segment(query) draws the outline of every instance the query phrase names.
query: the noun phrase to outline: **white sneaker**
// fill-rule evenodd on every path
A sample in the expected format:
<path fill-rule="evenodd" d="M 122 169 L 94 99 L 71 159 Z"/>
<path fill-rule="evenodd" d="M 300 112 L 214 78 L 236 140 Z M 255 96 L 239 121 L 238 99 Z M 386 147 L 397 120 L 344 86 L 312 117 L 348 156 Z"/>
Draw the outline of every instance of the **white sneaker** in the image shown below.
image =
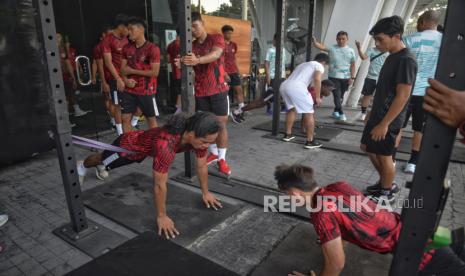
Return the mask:
<path fill-rule="evenodd" d="M 404 173 L 413 174 L 414 174 L 416 167 L 416 165 L 415 164 L 407 163 L 404 169 Z"/>
<path fill-rule="evenodd" d="M 82 160 L 77 162 L 77 170 L 79 178 L 80 185 L 83 185 L 85 177 L 87 170 L 87 168 L 85 168 Z"/>
<path fill-rule="evenodd" d="M 341 114 L 338 120 L 343 121 L 347 121 L 347 118 L 345 114 Z"/>
<path fill-rule="evenodd" d="M 0 227 L 6 224 L 9 218 L 8 215 L 4 214 L 0 214 Z"/>
<path fill-rule="evenodd" d="M 85 115 L 89 112 L 87 111 L 81 110 L 80 107 L 79 109 L 75 109 L 74 116 L 76 117 L 80 117 Z"/>
<path fill-rule="evenodd" d="M 109 174 L 104 165 L 97 165 L 95 169 L 96 177 L 101 180 L 105 180 L 109 175 Z"/>
<path fill-rule="evenodd" d="M 357 116 L 358 120 L 363 122 L 364 120 L 365 122 L 366 117 L 366 113 L 364 113 L 360 112 Z"/>

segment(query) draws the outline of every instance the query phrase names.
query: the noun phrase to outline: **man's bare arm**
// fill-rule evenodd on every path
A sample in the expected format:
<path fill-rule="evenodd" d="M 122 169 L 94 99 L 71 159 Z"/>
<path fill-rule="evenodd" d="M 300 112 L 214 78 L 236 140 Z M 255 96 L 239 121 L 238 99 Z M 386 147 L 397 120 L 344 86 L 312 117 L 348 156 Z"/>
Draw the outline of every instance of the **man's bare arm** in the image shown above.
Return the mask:
<path fill-rule="evenodd" d="M 330 50 L 322 43 L 317 41 L 315 37 L 312 37 L 312 40 L 313 44 L 317 49 L 328 52 Z"/>
<path fill-rule="evenodd" d="M 335 239 L 325 243 L 322 245 L 322 249 L 324 257 L 324 265 L 322 270 L 319 276 L 336 276 L 340 274 L 344 267 L 345 263 L 345 256 L 344 249 L 341 237 Z"/>

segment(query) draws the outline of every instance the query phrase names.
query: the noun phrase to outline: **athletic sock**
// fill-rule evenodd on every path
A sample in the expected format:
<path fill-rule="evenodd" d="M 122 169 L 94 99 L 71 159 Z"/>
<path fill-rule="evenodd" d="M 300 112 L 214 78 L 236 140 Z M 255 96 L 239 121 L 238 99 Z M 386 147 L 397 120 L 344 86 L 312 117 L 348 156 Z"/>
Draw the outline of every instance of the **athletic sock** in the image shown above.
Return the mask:
<path fill-rule="evenodd" d="M 133 116 L 131 122 L 131 126 L 134 127 L 137 125 L 140 118 L 139 116 Z"/>
<path fill-rule="evenodd" d="M 364 114 L 368 113 L 367 112 L 367 107 L 361 107 L 361 112 Z"/>
<path fill-rule="evenodd" d="M 416 165 L 418 161 L 418 159 L 419 151 L 412 150 L 411 152 L 411 156 L 409 161 L 408 162 L 408 163 L 413 164 L 415 164 Z"/>
<path fill-rule="evenodd" d="M 225 160 L 227 148 L 218 148 L 218 160 L 223 160 L 221 159 Z"/>
<path fill-rule="evenodd" d="M 218 156 L 219 152 L 217 146 L 217 144 L 211 144 L 209 147 L 209 151 L 210 153 Z"/>
<path fill-rule="evenodd" d="M 242 109 L 245 105 L 244 102 L 242 102 L 238 104 L 238 108 L 242 110 Z"/>
<path fill-rule="evenodd" d="M 117 123 L 114 125 L 116 126 L 117 134 L 119 135 L 123 134 L 122 124 L 120 122 L 119 124 Z"/>
<path fill-rule="evenodd" d="M 110 121 L 113 126 L 115 126 L 116 122 L 115 123 L 115 118 L 114 117 L 110 117 Z"/>
<path fill-rule="evenodd" d="M 86 175 L 87 168 L 85 167 L 83 162 L 81 163 L 77 166 L 78 175 L 82 176 Z"/>
<path fill-rule="evenodd" d="M 174 114 L 175 115 L 183 111 L 182 110 L 180 107 L 176 107 L 176 110 Z"/>

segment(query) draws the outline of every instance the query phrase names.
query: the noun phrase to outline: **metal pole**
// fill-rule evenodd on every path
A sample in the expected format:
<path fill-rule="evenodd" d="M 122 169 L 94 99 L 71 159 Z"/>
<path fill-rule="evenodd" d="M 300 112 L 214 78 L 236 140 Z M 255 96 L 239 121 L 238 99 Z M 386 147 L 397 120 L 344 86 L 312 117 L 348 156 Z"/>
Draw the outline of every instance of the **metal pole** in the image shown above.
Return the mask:
<path fill-rule="evenodd" d="M 282 79 L 282 62 L 284 41 L 285 33 L 286 11 L 286 0 L 277 0 L 276 11 L 276 27 L 277 39 L 276 44 L 275 67 L 275 74 L 273 84 L 273 90 L 274 94 L 273 99 L 273 112 L 272 131 L 272 135 L 277 136 L 279 127 L 280 115 L 280 95 L 279 90 Z"/>
<path fill-rule="evenodd" d="M 181 0 L 179 3 L 179 20 L 178 24 L 180 33 L 179 34 L 181 38 L 181 56 L 185 56 L 187 54 L 192 52 L 192 33 L 191 28 L 192 24 L 191 17 L 191 0 Z M 182 111 L 192 115 L 195 111 L 194 102 L 194 79 L 193 68 L 188 66 L 182 65 L 181 92 L 181 97 Z M 185 177 L 193 177 L 195 174 L 195 165 L 192 152 L 189 151 L 184 153 L 185 161 Z"/>
<path fill-rule="evenodd" d="M 248 0 L 243 0 L 242 3 L 242 20 L 247 20 L 248 14 Z"/>
<path fill-rule="evenodd" d="M 447 126 L 432 115 L 428 113 L 421 147 L 421 151 L 411 187 L 411 191 L 409 195 L 409 202 L 421 198 L 423 202 L 423 208 L 403 208 L 402 213 L 402 228 L 391 266 L 389 276 L 406 275 L 417 275 L 419 266 L 427 241 L 433 235 L 443 209 L 442 200 L 447 189 L 445 178 L 456 135 L 456 129 Z M 465 1 L 459 0 L 449 0 L 447 11 L 446 20 L 440 55 L 435 78 L 452 88 L 460 91 L 465 89 L 465 77 L 463 73 L 463 66 L 465 59 L 463 52 L 465 45 L 465 40 L 463 36 L 465 32 Z"/>
<path fill-rule="evenodd" d="M 81 190 L 77 173 L 75 154 L 72 146 L 71 131 L 69 122 L 60 62 L 60 57 L 56 42 L 56 33 L 52 1 L 33 1 L 39 12 L 39 16 L 37 24 L 42 30 L 42 35 L 41 39 L 43 43 L 45 60 L 48 70 L 44 72 L 45 78 L 49 80 L 47 84 L 50 95 L 49 96 L 53 121 L 52 127 L 57 150 L 58 156 L 68 209 L 71 221 L 70 224 L 74 232 L 78 233 L 88 229 L 88 224 L 81 196 Z"/>
<path fill-rule="evenodd" d="M 309 3 L 309 11 L 308 26 L 307 30 L 308 30 L 307 43 L 306 62 L 311 61 L 312 55 L 312 40 L 313 34 L 314 14 L 315 2 L 314 0 L 310 0 Z"/>

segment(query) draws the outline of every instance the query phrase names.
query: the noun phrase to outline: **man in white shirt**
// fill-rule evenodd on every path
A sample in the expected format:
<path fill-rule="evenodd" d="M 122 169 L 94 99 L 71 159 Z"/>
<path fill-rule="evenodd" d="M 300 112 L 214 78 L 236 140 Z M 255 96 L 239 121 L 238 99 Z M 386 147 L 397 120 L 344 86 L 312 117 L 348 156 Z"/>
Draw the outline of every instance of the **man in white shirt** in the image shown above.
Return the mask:
<path fill-rule="evenodd" d="M 296 113 L 303 114 L 304 125 L 306 130 L 307 140 L 304 147 L 309 149 L 321 147 L 323 145 L 314 140 L 314 120 L 313 116 L 314 110 L 314 105 L 319 105 L 321 102 L 321 98 L 320 94 L 321 90 L 321 78 L 324 72 L 324 66 L 329 63 L 329 57 L 326 53 L 321 53 L 316 56 L 314 61 L 306 62 L 297 66 L 287 80 L 282 83 L 280 87 L 280 93 L 288 110 L 286 114 L 286 133 L 283 139 L 285 141 L 289 141 L 296 138 L 292 136 L 292 128 L 296 117 Z M 314 88 L 315 94 L 315 99 L 313 99 L 311 94 L 308 89 L 310 86 Z"/>

